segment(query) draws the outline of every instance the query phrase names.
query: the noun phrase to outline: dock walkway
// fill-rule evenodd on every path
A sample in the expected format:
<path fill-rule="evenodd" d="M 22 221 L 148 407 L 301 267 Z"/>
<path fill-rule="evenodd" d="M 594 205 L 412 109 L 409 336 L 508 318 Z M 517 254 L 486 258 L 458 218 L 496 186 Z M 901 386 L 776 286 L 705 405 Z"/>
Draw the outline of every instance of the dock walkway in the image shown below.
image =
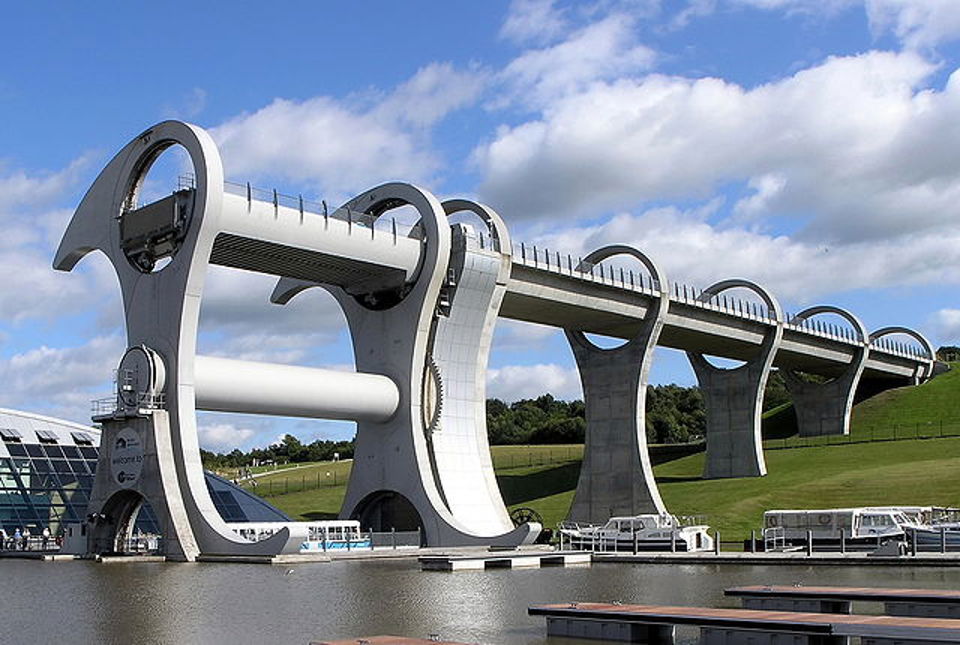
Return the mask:
<path fill-rule="evenodd" d="M 848 637 L 860 637 L 862 645 L 893 645 L 897 643 L 960 643 L 960 621 L 947 619 L 765 611 L 758 610 L 647 605 L 627 605 L 573 602 L 530 606 L 527 613 L 547 617 L 547 635 L 592 639 L 652 643 L 672 643 L 676 626 L 683 625 L 700 627 L 702 644 L 709 645 L 735 645 L 739 644 L 768 645 L 785 642 L 801 645 L 820 645 L 847 642 Z"/>
<path fill-rule="evenodd" d="M 365 637 L 352 639 L 329 641 L 312 641 L 309 645 L 465 645 L 467 644 L 450 641 L 442 641 L 436 638 L 426 639 L 412 638 L 384 635 L 379 636 Z"/>
<path fill-rule="evenodd" d="M 752 609 L 788 611 L 816 611 L 832 613 L 851 613 L 853 601 L 871 601 L 883 603 L 885 613 L 892 616 L 903 616 L 960 619 L 960 591 L 950 590 L 815 586 L 766 586 L 756 585 L 728 588 L 723 592 L 728 596 L 741 598 L 744 608 Z"/>
<path fill-rule="evenodd" d="M 679 553 L 657 553 L 651 552 L 634 554 L 627 552 L 594 552 L 593 562 L 633 563 L 644 564 L 691 564 L 780 565 L 829 566 L 848 565 L 865 566 L 960 567 L 960 553 L 923 553 L 915 555 L 895 556 L 876 556 L 865 553 L 833 553 L 815 552 L 809 555 L 805 552 L 772 552 L 758 553 L 727 551 L 722 551 L 718 554 L 707 552 Z"/>
<path fill-rule="evenodd" d="M 450 554 L 424 555 L 419 558 L 422 570 L 441 570 L 448 571 L 471 570 L 482 570 L 488 568 L 536 568 L 547 565 L 565 566 L 572 564 L 590 564 L 593 555 L 586 551 L 547 551 L 533 552 L 525 550 L 511 550 L 499 552 L 479 552 L 464 554 Z"/>

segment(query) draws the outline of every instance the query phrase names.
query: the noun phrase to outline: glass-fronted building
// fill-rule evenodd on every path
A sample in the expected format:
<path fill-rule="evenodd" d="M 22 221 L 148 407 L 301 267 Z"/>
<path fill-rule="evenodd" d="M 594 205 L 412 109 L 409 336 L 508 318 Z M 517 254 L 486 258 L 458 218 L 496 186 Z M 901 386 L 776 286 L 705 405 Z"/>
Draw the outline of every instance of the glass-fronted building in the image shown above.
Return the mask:
<path fill-rule="evenodd" d="M 17 529 L 28 529 L 31 535 L 39 536 L 46 527 L 53 536 L 61 534 L 64 524 L 84 521 L 99 454 L 100 433 L 97 429 L 40 415 L 0 408 L 0 528 L 12 536 Z M 206 472 L 206 482 L 215 506 L 226 522 L 263 522 L 290 521 L 289 517 L 265 501 L 213 473 Z M 157 533 L 156 522 L 149 508 L 145 504 L 137 521 L 137 528 L 144 533 Z"/>

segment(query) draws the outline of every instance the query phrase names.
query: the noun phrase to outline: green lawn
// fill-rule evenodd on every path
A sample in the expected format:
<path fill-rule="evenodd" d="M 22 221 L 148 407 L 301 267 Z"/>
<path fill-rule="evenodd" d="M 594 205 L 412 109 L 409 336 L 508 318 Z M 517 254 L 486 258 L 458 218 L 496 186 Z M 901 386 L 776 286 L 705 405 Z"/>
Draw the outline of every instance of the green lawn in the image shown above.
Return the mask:
<path fill-rule="evenodd" d="M 745 539 L 760 524 L 763 511 L 774 508 L 806 508 L 905 504 L 960 506 L 960 477 L 956 477 L 960 445 L 960 434 L 960 417 L 949 422 L 942 411 L 955 409 L 956 394 L 960 389 L 960 368 L 918 387 L 888 391 L 855 407 L 851 436 L 811 439 L 784 438 L 782 415 L 790 408 L 775 411 L 775 438 L 766 441 L 767 477 L 702 481 L 703 452 L 660 464 L 654 468 L 664 500 L 674 514 L 704 516 L 711 525 L 721 531 L 724 541 Z M 528 506 L 540 512 L 549 528 L 563 520 L 569 508 L 578 476 L 583 446 L 494 446 L 492 451 L 497 477 L 505 501 L 509 507 Z M 339 510 L 352 461 L 306 465 L 295 470 L 275 472 L 258 479 L 256 491 L 293 517 L 308 519 L 334 517 Z M 898 441 L 870 441 L 897 436 Z M 942 418 L 945 436 L 939 438 Z"/>
<path fill-rule="evenodd" d="M 700 479 L 704 457 L 702 453 L 656 466 L 655 471 L 666 505 L 676 514 L 702 515 L 729 540 L 739 540 L 749 536 L 750 529 L 759 527 L 764 509 L 834 507 L 892 504 L 922 504 L 960 506 L 960 479 L 957 475 L 957 461 L 960 456 L 960 438 L 880 442 L 766 451 L 769 474 L 765 477 L 706 481 Z M 567 513 L 578 477 L 580 461 L 497 469 L 497 478 L 508 507 L 529 506 L 541 513 L 547 526 L 555 526 Z M 298 490 L 299 478 L 289 480 L 286 494 L 275 479 L 272 494 L 262 482 L 255 491 L 295 518 L 320 519 L 336 517 L 345 492 L 346 471 L 350 462 L 335 464 L 345 476 L 336 484 L 309 489 L 309 473 L 331 466 L 318 463 L 303 474 L 308 484 L 307 490 Z"/>

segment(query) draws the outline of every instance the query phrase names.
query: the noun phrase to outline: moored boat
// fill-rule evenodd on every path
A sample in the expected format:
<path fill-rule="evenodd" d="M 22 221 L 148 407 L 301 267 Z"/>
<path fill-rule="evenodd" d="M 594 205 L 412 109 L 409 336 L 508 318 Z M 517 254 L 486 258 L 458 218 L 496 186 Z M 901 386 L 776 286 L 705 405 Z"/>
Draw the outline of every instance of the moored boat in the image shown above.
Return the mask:
<path fill-rule="evenodd" d="M 714 549 L 714 539 L 709 534 L 709 527 L 694 518 L 682 518 L 669 514 L 643 514 L 635 516 L 612 517 L 604 525 L 563 522 L 558 527 L 565 545 L 569 544 L 571 548 L 598 551 L 710 551 Z"/>

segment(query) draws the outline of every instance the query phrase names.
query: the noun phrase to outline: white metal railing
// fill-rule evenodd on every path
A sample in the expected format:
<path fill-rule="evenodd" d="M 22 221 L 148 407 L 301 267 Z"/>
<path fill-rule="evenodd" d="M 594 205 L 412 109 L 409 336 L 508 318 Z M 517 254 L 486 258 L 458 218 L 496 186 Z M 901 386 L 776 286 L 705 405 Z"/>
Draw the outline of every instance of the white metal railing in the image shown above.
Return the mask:
<path fill-rule="evenodd" d="M 108 396 L 90 400 L 92 416 L 103 416 L 113 414 L 124 407 L 118 395 Z M 158 410 L 165 409 L 166 405 L 165 396 L 164 392 L 154 394 L 143 394 L 139 396 L 136 407 L 141 410 Z"/>
<path fill-rule="evenodd" d="M 656 297 L 660 295 L 660 285 L 652 276 L 600 263 L 588 263 L 571 255 L 521 242 L 513 245 L 513 262 L 527 267 Z M 770 324 L 776 324 L 776 315 L 762 304 L 728 296 L 724 294 L 706 294 L 704 290 L 685 284 L 676 282 L 671 285 L 669 296 L 671 300 L 685 305 L 718 312 L 744 319 Z M 792 314 L 786 313 L 783 328 L 845 344 L 860 345 L 862 341 L 853 329 L 812 318 L 794 321 Z M 926 359 L 925 351 L 919 347 L 885 338 L 870 341 L 871 348 L 889 354 L 916 360 Z"/>
<path fill-rule="evenodd" d="M 513 244 L 513 263 L 594 283 L 657 297 L 661 292 L 661 284 L 651 276 L 603 263 L 588 263 L 570 254 L 522 243 Z M 337 219 L 348 223 L 351 233 L 354 226 L 370 231 L 372 239 L 376 228 L 386 229 L 393 235 L 423 239 L 422 227 L 417 223 L 412 225 L 400 223 L 393 217 L 389 219 L 342 207 L 330 210 L 325 200 L 314 201 L 278 192 L 254 187 L 249 183 L 224 181 L 224 192 L 245 197 L 249 203 L 256 201 L 295 210 L 302 221 L 306 215 Z M 759 303 L 721 294 L 706 294 L 705 290 L 675 281 L 670 287 L 669 300 L 685 305 L 767 324 L 777 324 L 776 315 L 767 307 Z M 815 318 L 793 321 L 793 315 L 786 313 L 783 328 L 809 335 L 851 345 L 859 345 L 861 341 L 853 329 L 822 321 Z M 884 337 L 870 341 L 871 350 L 914 360 L 926 359 L 926 351 L 916 346 Z M 500 250 L 497 240 L 483 231 L 474 233 L 481 249 Z M 178 190 L 195 188 L 195 178 L 191 173 L 178 177 Z"/>

